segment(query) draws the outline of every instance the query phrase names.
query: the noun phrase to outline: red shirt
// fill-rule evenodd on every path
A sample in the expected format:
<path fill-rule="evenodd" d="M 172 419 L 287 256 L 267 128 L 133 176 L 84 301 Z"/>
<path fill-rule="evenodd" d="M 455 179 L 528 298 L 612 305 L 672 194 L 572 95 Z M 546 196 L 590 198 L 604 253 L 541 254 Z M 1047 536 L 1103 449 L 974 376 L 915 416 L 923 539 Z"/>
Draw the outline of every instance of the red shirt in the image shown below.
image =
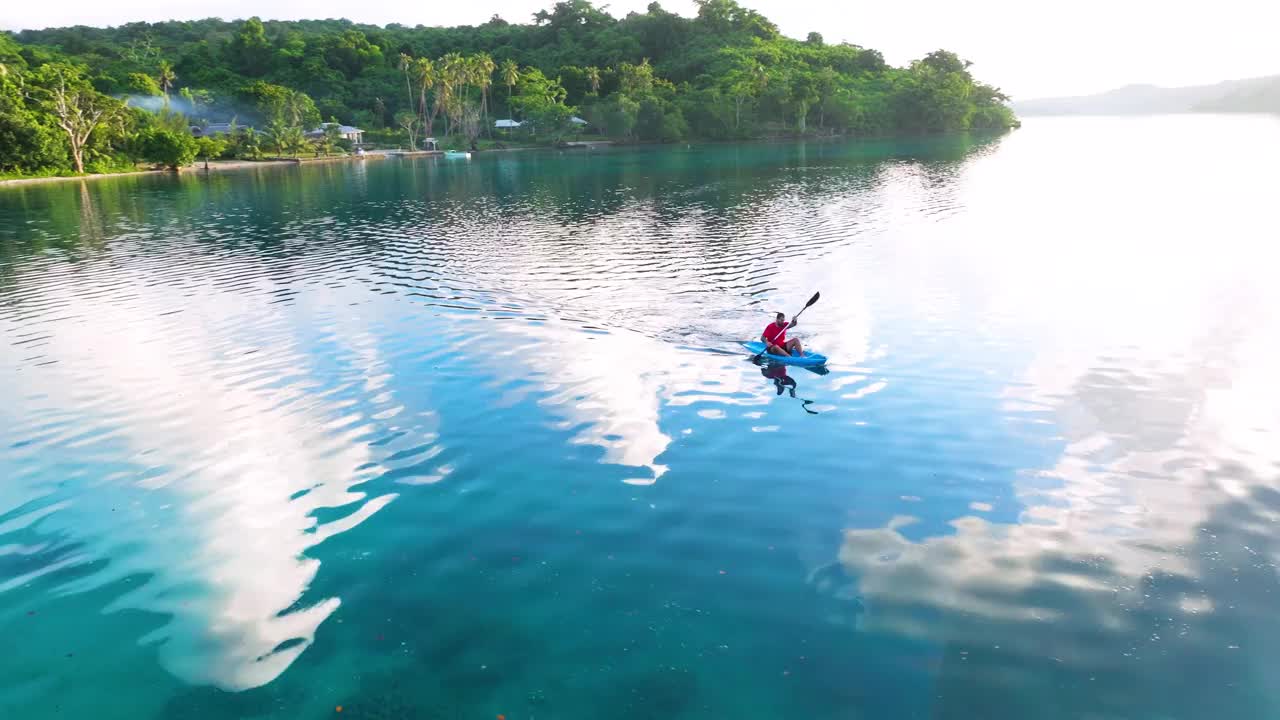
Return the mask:
<path fill-rule="evenodd" d="M 763 331 L 763 335 L 766 341 L 775 345 L 782 346 L 786 341 L 786 334 L 787 324 L 780 326 L 775 322 L 771 322 Z"/>

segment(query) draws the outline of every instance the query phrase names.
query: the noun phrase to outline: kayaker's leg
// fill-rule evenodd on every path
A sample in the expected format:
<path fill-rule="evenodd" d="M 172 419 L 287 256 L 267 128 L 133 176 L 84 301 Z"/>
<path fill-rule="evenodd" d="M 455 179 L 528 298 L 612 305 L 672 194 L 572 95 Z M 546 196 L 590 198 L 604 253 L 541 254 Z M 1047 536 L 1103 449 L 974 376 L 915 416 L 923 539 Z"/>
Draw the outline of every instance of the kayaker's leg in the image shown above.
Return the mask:
<path fill-rule="evenodd" d="M 785 348 L 772 343 L 769 343 L 767 350 L 769 354 L 784 356 L 789 356 L 790 354 Z"/>
<path fill-rule="evenodd" d="M 786 353 L 797 356 L 803 356 L 803 352 L 801 344 L 799 340 L 793 338 L 787 342 L 787 349 L 792 352 Z"/>

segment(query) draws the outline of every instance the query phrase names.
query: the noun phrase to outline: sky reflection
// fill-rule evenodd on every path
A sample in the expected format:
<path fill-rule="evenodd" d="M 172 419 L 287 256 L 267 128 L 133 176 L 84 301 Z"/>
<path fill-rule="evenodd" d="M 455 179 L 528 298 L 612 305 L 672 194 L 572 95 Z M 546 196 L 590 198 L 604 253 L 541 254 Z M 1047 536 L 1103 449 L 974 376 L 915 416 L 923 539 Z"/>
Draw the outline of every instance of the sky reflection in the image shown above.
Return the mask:
<path fill-rule="evenodd" d="M 320 565 L 306 554 L 312 546 L 360 524 L 394 498 L 394 494 L 370 495 L 356 488 L 380 471 L 366 445 L 352 441 L 366 421 L 305 388 L 319 384 L 329 369 L 316 366 L 300 336 L 289 341 L 293 319 L 283 312 L 249 312 L 243 294 L 206 293 L 198 306 L 187 305 L 178 294 L 152 286 L 143 296 L 124 289 L 147 281 L 135 276 L 110 300 L 86 298 L 51 275 L 24 277 L 25 286 L 43 285 L 43 297 L 60 315 L 83 318 L 78 322 L 62 322 L 35 346 L 41 365 L 24 364 L 7 343 L 0 351 L 7 365 L 24 367 L 23 391 L 0 411 L 23 447 L 4 462 L 13 480 L 0 488 L 0 514 L 10 515 L 9 532 L 24 530 L 51 555 L 64 554 L 68 565 L 88 571 L 56 584 L 55 593 L 84 593 L 132 578 L 147 578 L 106 606 L 107 613 L 131 608 L 169 618 L 145 636 L 167 669 L 187 682 L 235 690 L 255 687 L 276 678 L 310 644 L 319 625 L 340 605 L 337 597 L 302 600 Z M 372 380 L 378 375 L 376 350 L 358 335 L 337 331 L 334 342 L 352 344 L 335 354 L 352 356 L 343 373 Z M 64 482 L 52 483 L 33 468 L 52 453 L 67 470 Z M 51 428 L 34 427 L 31 420 L 60 413 L 64 419 Z M 329 521 L 318 522 L 317 510 L 340 509 Z M 255 342 L 268 328 L 274 339 L 269 348 Z M 177 316 L 163 313 L 164 308 L 183 308 Z M 11 588 L 35 577 L 15 578 Z M 73 415 L 59 409 L 82 408 Z"/>

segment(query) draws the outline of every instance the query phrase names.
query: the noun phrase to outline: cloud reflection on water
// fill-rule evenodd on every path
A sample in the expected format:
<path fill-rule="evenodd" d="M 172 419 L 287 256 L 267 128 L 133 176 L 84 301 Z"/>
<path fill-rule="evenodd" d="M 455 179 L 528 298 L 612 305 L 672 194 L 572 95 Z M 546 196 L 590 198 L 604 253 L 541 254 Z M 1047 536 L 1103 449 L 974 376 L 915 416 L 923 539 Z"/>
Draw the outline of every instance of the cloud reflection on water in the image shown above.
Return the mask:
<path fill-rule="evenodd" d="M 1276 572 L 1280 551 L 1272 536 L 1280 515 L 1273 447 L 1264 442 L 1244 448 L 1238 438 L 1263 439 L 1257 428 L 1243 425 L 1280 405 L 1273 379 L 1205 390 L 1192 371 L 1139 391 L 1085 369 L 1065 398 L 1056 391 L 1055 413 L 1067 436 L 1062 458 L 1050 470 L 1022 472 L 1013 489 L 1025 508 L 1016 524 L 1001 524 L 970 516 L 953 520 L 953 532 L 914 541 L 902 535 L 913 520 L 904 517 L 883 528 L 846 530 L 838 559 L 874 608 L 868 627 L 946 643 L 952 661 L 938 681 L 948 686 L 952 708 L 939 716 L 959 716 L 960 697 L 990 697 L 1009 683 L 1033 686 L 1052 678 L 1058 687 L 1109 676 L 1086 695 L 1054 700 L 1058 718 L 1106 709 L 1127 716 L 1152 697 L 1168 698 L 1170 717 L 1201 717 L 1186 707 L 1188 693 L 1216 693 L 1226 716 L 1243 717 L 1269 705 L 1238 691 L 1248 666 L 1267 667 L 1279 660 L 1268 599 L 1279 589 Z M 1170 684 L 1150 695 L 1133 689 L 1138 677 Z M 1177 681 L 1195 663 L 1214 663 L 1215 670 Z M 1015 703 L 985 716 L 1020 717 Z M 1235 356 L 1241 367 L 1263 358 Z"/>
<path fill-rule="evenodd" d="M 309 646 L 318 627 L 340 605 L 337 597 L 301 601 L 320 566 L 306 551 L 324 540 L 360 524 L 394 498 L 391 493 L 374 497 L 354 488 L 380 471 L 366 444 L 351 441 L 366 421 L 306 389 L 322 382 L 300 338 L 290 340 L 292 319 L 284 312 L 246 312 L 244 287 L 235 295 L 206 291 L 199 305 L 186 304 L 173 291 L 151 286 L 145 292 L 111 298 L 87 298 L 53 276 L 24 278 L 25 285 L 43 284 L 43 300 L 60 314 L 82 319 L 63 323 L 35 347 L 43 365 L 24 363 L 7 343 L 0 350 L 8 366 L 24 368 L 22 394 L 1 410 L 10 426 L 26 435 L 30 444 L 9 461 L 14 480 L 0 489 L 0 513 L 12 515 L 7 531 L 26 531 L 52 548 L 69 548 L 70 568 L 94 568 L 56 587 L 61 593 L 83 593 L 133 578 L 147 579 L 113 600 L 106 610 L 140 609 L 169 619 L 142 640 L 154 644 L 163 666 L 185 681 L 236 690 L 260 686 L 276 677 Z M 348 374 L 376 378 L 379 362 L 367 339 L 337 331 L 334 343 L 350 342 Z M 27 469 L 52 453 L 70 470 L 65 483 L 49 484 Z M 72 407 L 94 410 L 68 415 L 51 432 L 29 425 L 29 420 Z M 253 339 L 270 327 L 272 347 L 258 347 Z M 334 519 L 317 522 L 316 511 L 341 508 Z M 141 275 L 119 287 L 147 287 Z M 163 309 L 180 307 L 180 315 L 165 315 Z"/>
<path fill-rule="evenodd" d="M 1280 521 L 1276 432 L 1280 425 L 1280 385 L 1273 368 L 1280 351 L 1279 297 L 1266 259 L 1275 251 L 1262 242 L 1261 206 L 1248 201 L 1263 185 L 1233 179 L 1235 215 L 1218 243 L 1195 237 L 1204 216 L 1134 214 L 1132 204 L 1161 207 L 1200 202 L 1217 187 L 1188 181 L 1173 169 L 1141 187 L 1127 187 L 1125 177 L 1097 178 L 1090 187 L 1077 187 L 1068 145 L 1056 183 L 1016 210 L 982 193 L 1008 182 L 970 182 L 967 214 L 939 227 L 919 229 L 936 249 L 945 235 L 970 238 L 953 256 L 942 246 L 942 261 L 966 262 L 982 285 L 958 287 L 983 314 L 976 331 L 1001 336 L 1013 331 L 1031 347 L 1009 375 L 1001 410 L 1014 427 L 1041 428 L 1059 450 L 1048 465 L 1021 469 L 1011 480 L 1021 512 L 1013 524 L 969 516 L 952 519 L 950 532 L 909 539 L 913 518 L 844 531 L 838 559 L 872 605 L 869 627 L 945 644 L 947 660 L 940 671 L 937 717 L 1023 717 L 1027 711 L 1047 716 L 1258 717 L 1277 700 L 1255 691 L 1249 674 L 1280 661 L 1276 632 L 1267 607 L 1279 588 L 1274 524 Z M 995 212 L 1008 225 L 1042 226 L 1041 238 L 1023 244 L 1016 232 L 992 239 L 977 234 Z M 1038 219 L 1075 196 L 1091 213 L 1045 227 Z M 1111 137 L 1156 166 L 1182 162 L 1149 143 Z M 1007 697 L 1009 687 L 1040 688 L 1024 697 Z M 1114 218 L 1117 226 L 1096 232 L 1097 218 Z M 1015 163 L 975 172 L 1017 173 Z M 986 699 L 1004 694 L 1004 706 Z"/>

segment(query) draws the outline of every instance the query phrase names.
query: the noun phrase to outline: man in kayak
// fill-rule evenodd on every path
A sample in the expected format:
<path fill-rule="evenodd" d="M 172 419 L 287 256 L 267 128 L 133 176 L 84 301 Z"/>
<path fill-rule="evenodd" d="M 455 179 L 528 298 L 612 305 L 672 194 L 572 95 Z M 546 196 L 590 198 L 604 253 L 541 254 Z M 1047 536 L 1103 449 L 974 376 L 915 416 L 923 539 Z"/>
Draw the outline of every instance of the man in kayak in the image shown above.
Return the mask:
<path fill-rule="evenodd" d="M 802 346 L 798 339 L 787 340 L 786 335 L 787 327 L 794 327 L 798 324 L 793 320 L 789 326 L 784 313 L 778 312 L 774 322 L 769 324 L 764 330 L 761 337 L 762 342 L 766 345 L 766 351 L 771 354 L 785 356 L 803 356 Z"/>

